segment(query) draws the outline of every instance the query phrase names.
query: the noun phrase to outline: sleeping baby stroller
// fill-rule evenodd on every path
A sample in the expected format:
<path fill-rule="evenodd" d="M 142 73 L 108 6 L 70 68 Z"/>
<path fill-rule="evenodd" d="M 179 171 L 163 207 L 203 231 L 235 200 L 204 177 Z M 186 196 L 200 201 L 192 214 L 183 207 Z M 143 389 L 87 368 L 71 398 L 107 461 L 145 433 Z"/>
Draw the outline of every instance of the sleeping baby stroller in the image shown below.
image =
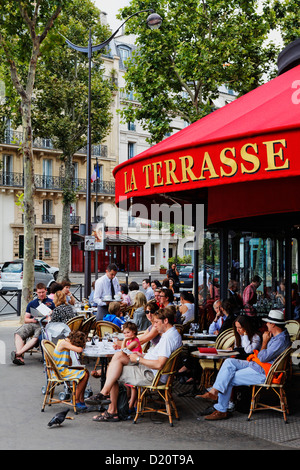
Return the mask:
<path fill-rule="evenodd" d="M 63 339 L 69 336 L 71 330 L 67 324 L 60 322 L 49 322 L 46 327 L 44 331 L 44 338 L 50 341 L 56 345 L 59 339 Z M 71 392 L 69 386 L 66 381 L 64 384 L 64 391 L 60 392 L 58 396 L 60 400 L 68 400 L 71 396 Z M 70 353 L 73 365 L 81 365 L 77 353 L 71 351 Z M 88 382 L 85 392 L 84 397 L 87 398 L 94 394 L 91 389 L 90 385 Z M 46 385 L 42 387 L 42 393 L 45 394 L 47 387 L 47 374 L 45 368 L 46 378 Z"/>

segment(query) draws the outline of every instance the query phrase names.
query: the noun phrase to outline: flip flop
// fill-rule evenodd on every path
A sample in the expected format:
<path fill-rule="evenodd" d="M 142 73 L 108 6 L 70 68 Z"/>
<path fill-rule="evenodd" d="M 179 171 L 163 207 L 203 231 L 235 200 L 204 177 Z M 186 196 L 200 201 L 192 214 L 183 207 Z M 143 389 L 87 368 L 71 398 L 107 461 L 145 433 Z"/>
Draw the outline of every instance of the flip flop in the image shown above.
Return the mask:
<path fill-rule="evenodd" d="M 11 356 L 12 362 L 16 365 L 25 365 L 24 361 L 17 357 L 16 352 L 14 351 L 11 352 Z"/>
<path fill-rule="evenodd" d="M 118 414 L 113 414 L 109 413 L 107 410 L 102 414 L 98 415 L 93 418 L 93 421 L 100 422 L 118 422 L 119 420 Z"/>

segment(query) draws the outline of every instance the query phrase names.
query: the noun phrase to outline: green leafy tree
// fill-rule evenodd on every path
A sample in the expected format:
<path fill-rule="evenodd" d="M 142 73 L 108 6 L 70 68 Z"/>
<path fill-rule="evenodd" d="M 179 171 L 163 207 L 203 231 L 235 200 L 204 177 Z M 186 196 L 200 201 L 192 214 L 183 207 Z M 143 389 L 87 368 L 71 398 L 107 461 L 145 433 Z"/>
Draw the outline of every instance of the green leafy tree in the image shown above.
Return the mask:
<path fill-rule="evenodd" d="M 37 75 L 37 89 L 34 106 L 33 121 L 35 136 L 51 138 L 55 148 L 62 151 L 61 159 L 64 165 L 63 209 L 62 222 L 62 239 L 61 243 L 59 281 L 68 280 L 70 259 L 70 204 L 76 200 L 76 188 L 74 184 L 73 157 L 74 153 L 87 145 L 88 107 L 88 58 L 86 54 L 74 50 L 66 44 L 61 34 L 68 38 L 73 44 L 87 46 L 89 37 L 89 28 L 91 28 L 93 44 L 98 44 L 111 35 L 108 29 L 100 23 L 100 12 L 90 0 L 74 0 L 62 12 L 43 49 L 43 55 Z M 99 144 L 110 130 L 111 117 L 110 108 L 112 97 L 112 84 L 103 77 L 104 69 L 100 53 L 94 53 L 92 58 L 91 97 L 92 107 L 91 116 L 92 144 Z"/>
<path fill-rule="evenodd" d="M 276 0 L 274 3 L 274 8 L 278 22 L 279 30 L 283 39 L 284 44 L 286 45 L 300 37 L 300 26 L 299 5 L 299 0 Z"/>
<path fill-rule="evenodd" d="M 34 285 L 34 170 L 32 144 L 33 140 L 32 123 L 32 101 L 35 85 L 36 71 L 42 45 L 57 18 L 61 12 L 63 6 L 67 4 L 67 0 L 49 0 L 45 1 L 37 0 L 35 2 L 27 0 L 0 0 L 0 35 L 1 65 L 5 64 L 10 72 L 10 78 L 19 100 L 22 119 L 23 134 L 22 145 L 24 164 L 24 270 L 21 311 L 21 318 L 24 314 L 27 302 L 31 299 Z"/>
<path fill-rule="evenodd" d="M 171 124 L 173 118 L 179 116 L 189 124 L 213 111 L 213 101 L 219 94 L 219 86 L 224 85 L 241 95 L 262 84 L 264 74 L 269 74 L 279 49 L 273 44 L 265 42 L 269 31 L 276 26 L 276 15 L 268 0 L 263 1 L 263 10 L 259 13 L 257 0 L 131 0 L 130 5 L 121 10 L 121 17 L 125 18 L 135 11 L 152 7 L 164 20 L 159 30 L 151 31 L 136 17 L 127 23 L 127 32 L 137 36 L 136 49 L 131 59 L 127 61 L 126 91 L 134 93 L 139 105 L 130 104 L 121 113 L 124 120 L 129 121 L 138 120 L 151 134 L 150 143 L 161 141 L 167 133 L 172 131 Z"/>

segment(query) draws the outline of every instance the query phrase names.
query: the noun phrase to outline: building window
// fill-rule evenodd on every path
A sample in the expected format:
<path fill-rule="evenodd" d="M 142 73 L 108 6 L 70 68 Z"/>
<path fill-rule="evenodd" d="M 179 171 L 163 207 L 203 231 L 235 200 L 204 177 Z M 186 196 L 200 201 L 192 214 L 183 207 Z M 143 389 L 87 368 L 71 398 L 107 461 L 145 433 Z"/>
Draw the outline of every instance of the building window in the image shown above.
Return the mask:
<path fill-rule="evenodd" d="M 42 223 L 46 223 L 46 224 L 50 223 L 51 224 L 55 223 L 55 216 L 52 215 L 52 212 L 53 202 L 54 201 L 45 199 L 44 201 L 43 199 L 43 206 Z"/>
<path fill-rule="evenodd" d="M 150 251 L 150 265 L 152 266 L 156 265 L 156 246 L 155 244 L 151 244 Z"/>
<path fill-rule="evenodd" d="M 46 238 L 48 239 L 44 239 L 44 257 L 51 257 L 51 241 L 53 240 Z"/>
<path fill-rule="evenodd" d="M 136 131 L 136 126 L 134 122 L 128 122 L 128 130 L 131 131 Z"/>
<path fill-rule="evenodd" d="M 134 157 L 135 155 L 135 143 L 133 142 L 128 142 L 128 159 L 130 159 Z"/>

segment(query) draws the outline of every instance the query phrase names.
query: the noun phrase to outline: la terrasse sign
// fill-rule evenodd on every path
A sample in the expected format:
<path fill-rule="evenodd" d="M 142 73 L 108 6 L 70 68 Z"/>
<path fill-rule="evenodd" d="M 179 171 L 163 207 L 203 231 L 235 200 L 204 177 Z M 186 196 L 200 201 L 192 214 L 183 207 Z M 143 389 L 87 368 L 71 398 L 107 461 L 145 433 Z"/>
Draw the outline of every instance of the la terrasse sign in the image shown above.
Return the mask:
<path fill-rule="evenodd" d="M 267 135 L 257 137 L 253 139 L 246 138 L 232 142 L 212 143 L 198 147 L 170 152 L 163 155 L 146 157 L 142 154 L 127 162 L 116 167 L 114 174 L 116 181 L 116 201 L 136 196 L 144 196 L 148 194 L 181 191 L 190 189 L 257 180 L 277 178 L 284 176 L 296 176 L 300 174 L 299 142 L 299 133 L 295 132 L 286 131 L 280 136 L 268 139 Z M 294 153 L 297 148 L 297 155 Z"/>

